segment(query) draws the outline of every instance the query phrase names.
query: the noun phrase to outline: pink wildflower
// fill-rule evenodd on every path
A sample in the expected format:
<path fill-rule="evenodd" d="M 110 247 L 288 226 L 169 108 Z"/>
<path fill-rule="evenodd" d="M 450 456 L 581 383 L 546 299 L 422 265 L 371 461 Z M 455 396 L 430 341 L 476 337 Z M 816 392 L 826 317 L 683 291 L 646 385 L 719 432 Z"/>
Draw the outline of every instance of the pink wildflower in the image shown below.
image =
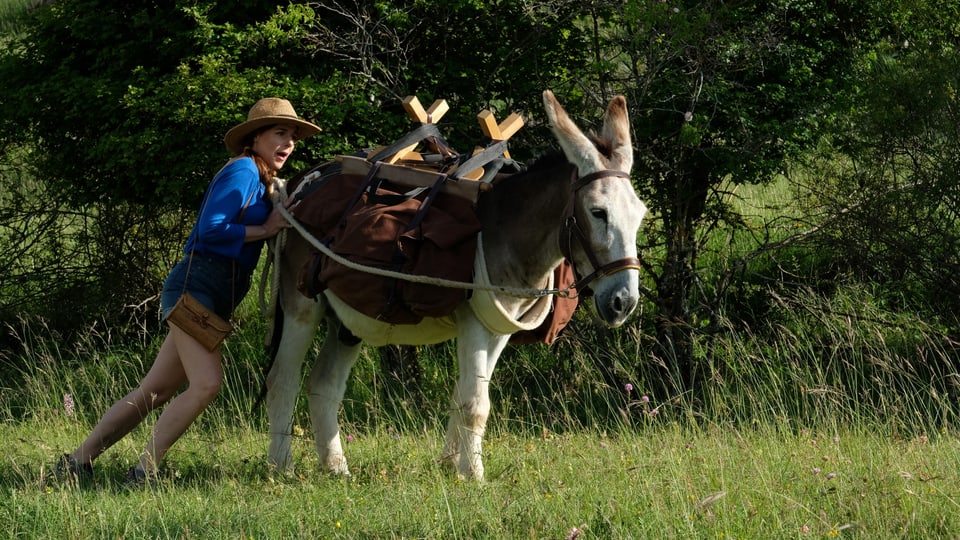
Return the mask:
<path fill-rule="evenodd" d="M 65 393 L 63 396 L 63 402 L 64 412 L 65 416 L 69 417 L 73 416 L 74 412 L 75 404 L 71 394 Z"/>

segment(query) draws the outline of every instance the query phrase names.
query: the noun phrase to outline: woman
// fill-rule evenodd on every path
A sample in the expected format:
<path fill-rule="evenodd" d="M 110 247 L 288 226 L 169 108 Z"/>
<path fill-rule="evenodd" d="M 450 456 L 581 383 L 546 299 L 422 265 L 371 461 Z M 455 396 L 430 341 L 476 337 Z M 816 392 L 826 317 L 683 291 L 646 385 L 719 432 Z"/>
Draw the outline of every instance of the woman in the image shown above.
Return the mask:
<path fill-rule="evenodd" d="M 214 177 L 208 188 L 196 223 L 186 242 L 184 258 L 172 270 L 165 281 L 161 299 L 162 314 L 165 321 L 182 293 L 188 292 L 226 321 L 249 289 L 251 275 L 258 262 L 264 241 L 289 225 L 270 200 L 273 179 L 292 153 L 296 141 L 317 133 L 321 128 L 299 118 L 289 102 L 279 98 L 266 98 L 257 102 L 250 110 L 246 121 L 230 129 L 223 140 L 233 157 Z M 111 406 L 90 434 L 77 449 L 61 457 L 55 469 L 57 479 L 92 480 L 92 461 L 138 425 L 149 412 L 167 403 L 186 382 L 188 387 L 170 402 L 160 416 L 137 464 L 129 470 L 128 481 L 139 484 L 155 478 L 159 464 L 166 453 L 220 391 L 223 380 L 220 346 L 210 351 L 177 326 L 168 323 L 169 329 L 153 365 L 138 387 Z"/>

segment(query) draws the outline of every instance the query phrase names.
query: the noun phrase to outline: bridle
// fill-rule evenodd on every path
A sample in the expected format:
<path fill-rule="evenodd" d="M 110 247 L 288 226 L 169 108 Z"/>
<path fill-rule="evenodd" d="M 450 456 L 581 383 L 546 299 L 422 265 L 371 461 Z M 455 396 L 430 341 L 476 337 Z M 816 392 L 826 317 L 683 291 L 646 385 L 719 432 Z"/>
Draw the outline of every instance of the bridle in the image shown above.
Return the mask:
<path fill-rule="evenodd" d="M 563 255 L 571 264 L 578 279 L 573 287 L 578 291 L 578 295 L 588 295 L 593 293 L 586 286 L 593 281 L 611 274 L 626 270 L 634 269 L 639 271 L 641 267 L 640 260 L 635 257 L 628 257 L 615 260 L 604 264 L 600 263 L 585 234 L 580 227 L 576 218 L 577 192 L 582 188 L 600 179 L 614 177 L 629 179 L 629 174 L 623 171 L 607 169 L 596 172 L 577 178 L 577 169 L 573 169 L 570 200 L 564 213 L 564 222 L 562 226 L 560 237 L 560 248 Z M 572 243 L 577 240 L 592 265 L 593 272 L 582 278 L 572 256 Z"/>

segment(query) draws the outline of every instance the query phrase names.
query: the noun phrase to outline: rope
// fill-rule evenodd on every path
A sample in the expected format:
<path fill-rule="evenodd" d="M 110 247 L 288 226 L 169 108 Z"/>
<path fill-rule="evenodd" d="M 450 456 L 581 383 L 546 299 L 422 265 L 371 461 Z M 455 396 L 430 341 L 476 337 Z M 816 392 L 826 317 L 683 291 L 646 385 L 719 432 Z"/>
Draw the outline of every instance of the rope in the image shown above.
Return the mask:
<path fill-rule="evenodd" d="M 280 257 L 287 238 L 287 231 L 283 228 L 277 235 L 267 240 L 269 256 L 262 270 L 258 297 L 261 314 L 266 318 L 268 326 L 265 336 L 265 345 L 269 346 L 273 337 L 275 320 L 274 315 L 279 295 L 280 272 L 275 270 L 271 273 L 271 267 L 280 268 Z M 281 209 L 288 197 L 286 190 L 286 182 L 279 178 L 274 178 L 274 191 L 271 197 L 273 204 Z M 269 280 L 270 284 L 270 298 L 268 303 L 266 300 L 266 284 Z"/>
<path fill-rule="evenodd" d="M 566 298 L 573 297 L 572 288 L 552 289 L 521 288 L 496 285 L 483 285 L 470 282 L 463 282 L 428 276 L 415 275 L 363 265 L 349 260 L 335 253 L 310 233 L 281 203 L 277 208 L 297 232 L 314 247 L 338 263 L 350 269 L 375 275 L 419 283 L 451 288 L 489 291 L 521 298 L 537 298 L 551 294 Z"/>

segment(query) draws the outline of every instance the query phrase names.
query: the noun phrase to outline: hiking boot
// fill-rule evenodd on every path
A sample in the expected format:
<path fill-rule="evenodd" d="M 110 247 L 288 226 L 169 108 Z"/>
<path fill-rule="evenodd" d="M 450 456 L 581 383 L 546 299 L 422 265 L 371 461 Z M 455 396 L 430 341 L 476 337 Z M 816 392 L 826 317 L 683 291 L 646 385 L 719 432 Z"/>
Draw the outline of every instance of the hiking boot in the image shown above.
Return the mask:
<path fill-rule="evenodd" d="M 63 483 L 74 483 L 81 486 L 85 486 L 92 483 L 94 474 L 91 462 L 83 463 L 76 461 L 73 457 L 68 454 L 63 454 L 58 460 L 52 471 L 52 477 L 55 481 Z"/>
<path fill-rule="evenodd" d="M 158 482 L 158 476 L 150 474 L 138 467 L 134 466 L 128 470 L 126 480 L 124 484 L 128 489 L 140 489 L 156 483 Z"/>

